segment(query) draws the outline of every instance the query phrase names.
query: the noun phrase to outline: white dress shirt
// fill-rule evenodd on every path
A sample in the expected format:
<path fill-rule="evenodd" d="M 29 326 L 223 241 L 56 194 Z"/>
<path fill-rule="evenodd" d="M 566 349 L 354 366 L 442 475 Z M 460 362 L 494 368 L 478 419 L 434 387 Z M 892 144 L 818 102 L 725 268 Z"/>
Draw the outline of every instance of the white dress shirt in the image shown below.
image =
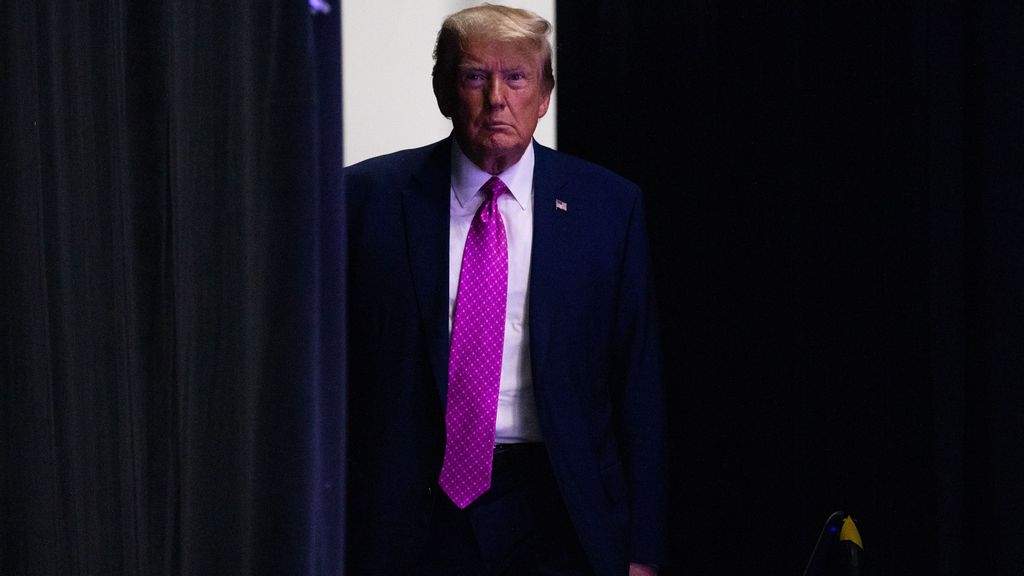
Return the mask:
<path fill-rule="evenodd" d="M 510 191 L 498 198 L 498 208 L 505 226 L 508 248 L 508 289 L 503 354 L 496 423 L 496 443 L 512 443 L 542 440 L 533 392 L 529 345 L 528 290 L 533 224 L 533 188 L 534 152 L 532 142 L 518 162 L 498 175 Z M 464 249 L 471 221 L 485 198 L 480 189 L 491 176 L 471 162 L 452 139 L 449 256 L 449 294 L 448 323 L 450 333 Z"/>

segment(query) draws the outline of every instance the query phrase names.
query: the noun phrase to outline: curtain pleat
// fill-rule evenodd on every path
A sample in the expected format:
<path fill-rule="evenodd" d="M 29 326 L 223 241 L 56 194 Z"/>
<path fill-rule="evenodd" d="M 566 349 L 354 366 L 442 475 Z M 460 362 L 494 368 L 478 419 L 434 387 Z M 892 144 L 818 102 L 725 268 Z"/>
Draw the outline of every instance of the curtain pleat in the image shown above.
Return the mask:
<path fill-rule="evenodd" d="M 343 211 L 335 163 L 340 164 L 340 93 L 320 78 L 340 75 L 339 14 L 313 16 L 303 2 L 135 3 L 111 1 L 3 3 L 0 48 L 3 67 L 0 218 L 3 315 L 0 375 L 0 575 L 146 574 L 340 574 L 343 471 L 343 244 L 338 219 Z"/>

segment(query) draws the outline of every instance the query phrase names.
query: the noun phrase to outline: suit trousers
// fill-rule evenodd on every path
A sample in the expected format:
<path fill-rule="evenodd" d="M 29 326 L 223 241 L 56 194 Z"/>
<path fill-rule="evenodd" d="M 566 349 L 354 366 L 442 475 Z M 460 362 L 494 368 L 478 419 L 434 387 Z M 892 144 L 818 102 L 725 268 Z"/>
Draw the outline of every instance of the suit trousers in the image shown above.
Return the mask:
<path fill-rule="evenodd" d="M 570 520 L 551 469 L 543 443 L 496 445 L 492 474 L 491 488 L 468 507 L 460 511 L 438 487 L 428 538 L 419 562 L 419 576 L 591 576 L 593 572 Z"/>

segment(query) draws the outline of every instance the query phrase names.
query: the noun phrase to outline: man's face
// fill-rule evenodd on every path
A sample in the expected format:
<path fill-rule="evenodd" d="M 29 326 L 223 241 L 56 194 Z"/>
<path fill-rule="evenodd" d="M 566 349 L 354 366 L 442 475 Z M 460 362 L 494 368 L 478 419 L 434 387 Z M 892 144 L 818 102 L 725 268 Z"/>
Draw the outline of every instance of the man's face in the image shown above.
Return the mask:
<path fill-rule="evenodd" d="M 454 133 L 462 149 L 473 162 L 489 173 L 496 174 L 518 161 L 531 141 L 539 119 L 546 114 L 551 94 L 545 87 L 542 75 L 542 61 L 539 55 L 526 53 L 512 45 L 472 41 L 463 53 L 455 78 L 455 99 L 452 115 Z"/>

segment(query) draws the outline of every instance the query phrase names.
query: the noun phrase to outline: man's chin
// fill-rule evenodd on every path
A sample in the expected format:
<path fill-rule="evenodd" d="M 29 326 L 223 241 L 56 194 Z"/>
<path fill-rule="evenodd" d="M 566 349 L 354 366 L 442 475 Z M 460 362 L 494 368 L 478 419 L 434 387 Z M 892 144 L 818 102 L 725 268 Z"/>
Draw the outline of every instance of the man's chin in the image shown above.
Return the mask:
<path fill-rule="evenodd" d="M 490 137 L 482 143 L 479 149 L 486 154 L 494 156 L 521 155 L 527 146 L 516 138 L 498 134 Z"/>

